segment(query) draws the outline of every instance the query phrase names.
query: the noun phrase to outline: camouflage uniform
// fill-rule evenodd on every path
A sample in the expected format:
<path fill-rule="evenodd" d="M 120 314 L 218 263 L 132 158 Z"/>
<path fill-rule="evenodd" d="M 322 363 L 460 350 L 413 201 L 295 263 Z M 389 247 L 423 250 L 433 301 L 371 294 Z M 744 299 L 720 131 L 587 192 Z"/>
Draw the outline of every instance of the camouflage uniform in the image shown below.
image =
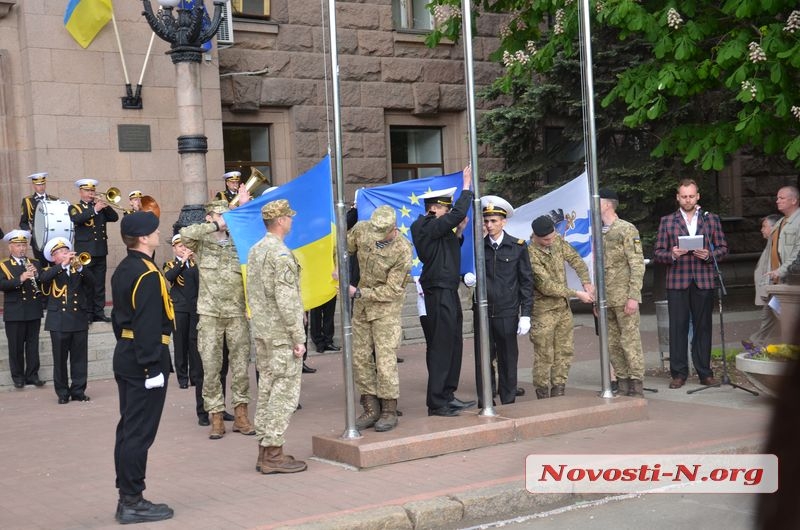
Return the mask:
<path fill-rule="evenodd" d="M 630 223 L 621 219 L 616 219 L 603 234 L 604 265 L 607 301 L 608 305 L 608 343 L 611 362 L 618 378 L 642 380 L 644 375 L 644 363 L 640 332 L 640 314 L 638 310 L 632 315 L 626 315 L 624 311 L 628 298 L 641 302 L 641 293 L 645 268 L 641 244 L 638 230 Z"/>
<path fill-rule="evenodd" d="M 220 374 L 222 364 L 223 338 L 227 339 L 232 377 L 231 387 L 233 406 L 249 403 L 249 374 L 250 344 L 241 267 L 235 246 L 231 238 L 220 241 L 212 234 L 218 230 L 214 223 L 201 223 L 185 227 L 180 231 L 182 242 L 196 254 L 199 273 L 199 285 L 197 312 L 199 316 L 198 331 L 198 346 L 205 374 Z M 221 383 L 219 377 L 205 377 L 203 381 L 203 397 L 205 410 L 209 413 L 224 412 L 225 406 Z"/>
<path fill-rule="evenodd" d="M 371 220 L 357 223 L 347 234 L 348 252 L 357 254 L 360 272 L 359 288 L 360 296 L 354 300 L 352 324 L 353 338 L 353 368 L 356 386 L 361 394 L 376 396 L 382 399 L 397 399 L 399 395 L 399 379 L 396 353 L 401 337 L 401 315 L 412 257 L 411 243 L 403 237 L 397 237 L 386 243 L 381 242 L 389 230 L 376 230 Z M 387 226 L 391 227 L 395 221 L 394 211 L 390 211 L 391 221 Z"/>
<path fill-rule="evenodd" d="M 533 242 L 529 245 L 528 250 L 534 277 L 534 300 L 530 336 L 534 349 L 533 383 L 536 388 L 546 389 L 566 383 L 574 351 L 572 314 L 568 300 L 575 295 L 575 291 L 569 288 L 567 284 L 565 262 L 569 264 L 577 273 L 582 283 L 590 283 L 588 268 L 574 248 L 557 234 L 552 245 L 548 248 Z"/>
<path fill-rule="evenodd" d="M 293 355 L 293 347 L 306 341 L 303 319 L 303 307 L 299 286 L 300 268 L 293 254 L 276 235 L 268 234 L 252 247 L 248 256 L 247 286 L 248 298 L 252 313 L 251 327 L 256 349 L 256 362 L 259 373 L 258 402 L 255 417 L 256 435 L 262 447 L 283 446 L 285 442 L 284 434 L 290 419 L 298 404 L 301 384 L 302 358 Z"/>

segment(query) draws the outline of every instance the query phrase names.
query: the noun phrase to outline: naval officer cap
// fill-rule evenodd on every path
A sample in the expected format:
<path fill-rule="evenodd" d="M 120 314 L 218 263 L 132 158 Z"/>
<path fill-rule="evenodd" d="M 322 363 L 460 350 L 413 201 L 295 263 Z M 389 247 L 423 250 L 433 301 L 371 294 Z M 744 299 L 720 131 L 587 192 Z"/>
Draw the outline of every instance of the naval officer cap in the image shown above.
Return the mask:
<path fill-rule="evenodd" d="M 431 191 L 418 196 L 423 199 L 426 206 L 437 204 L 449 207 L 452 207 L 453 201 L 453 196 L 457 188 L 458 187 L 453 187 L 444 189 Z"/>
<path fill-rule="evenodd" d="M 85 190 L 95 190 L 97 185 L 98 185 L 98 181 L 94 179 L 84 178 L 85 179 L 80 179 L 75 182 L 75 186 L 80 189 Z"/>
<path fill-rule="evenodd" d="M 172 246 L 174 246 L 181 243 L 182 242 L 181 237 L 180 233 L 176 234 L 172 237 L 171 242 Z"/>
<path fill-rule="evenodd" d="M 128 197 L 131 199 L 137 198 L 141 199 L 143 197 L 143 193 L 139 190 L 134 190 L 129 193 Z"/>
<path fill-rule="evenodd" d="M 31 237 L 31 233 L 28 231 L 19 229 L 15 229 L 7 233 L 3 238 L 3 240 L 9 243 L 28 243 Z"/>
<path fill-rule="evenodd" d="M 46 179 L 49 173 L 45 172 L 38 172 L 40 173 L 35 173 L 28 176 L 32 183 L 33 184 L 46 184 Z"/>
<path fill-rule="evenodd" d="M 296 215 L 296 211 L 292 210 L 287 199 L 280 199 L 266 203 L 261 210 L 263 220 L 270 220 L 285 216 L 292 217 Z"/>
<path fill-rule="evenodd" d="M 121 232 L 122 236 L 138 237 L 150 235 L 155 232 L 159 225 L 159 218 L 153 212 L 147 211 L 137 211 L 123 217 L 121 224 Z"/>
<path fill-rule="evenodd" d="M 228 172 L 223 175 L 223 179 L 226 181 L 239 182 L 241 177 L 241 172 L 237 171 L 231 171 L 229 172 Z"/>
<path fill-rule="evenodd" d="M 45 259 L 50 262 L 53 262 L 53 253 L 58 250 L 62 248 L 66 248 L 71 251 L 72 250 L 72 246 L 69 240 L 63 237 L 56 237 L 49 240 L 45 246 L 43 252 Z"/>
<path fill-rule="evenodd" d="M 548 215 L 545 215 L 535 218 L 531 225 L 534 234 L 538 237 L 544 237 L 550 234 L 555 231 L 555 226 L 553 221 Z"/>
<path fill-rule="evenodd" d="M 481 202 L 482 214 L 485 216 L 491 216 L 495 215 L 510 218 L 513 216 L 514 210 L 512 206 L 504 199 L 498 196 L 490 195 L 481 196 Z"/>

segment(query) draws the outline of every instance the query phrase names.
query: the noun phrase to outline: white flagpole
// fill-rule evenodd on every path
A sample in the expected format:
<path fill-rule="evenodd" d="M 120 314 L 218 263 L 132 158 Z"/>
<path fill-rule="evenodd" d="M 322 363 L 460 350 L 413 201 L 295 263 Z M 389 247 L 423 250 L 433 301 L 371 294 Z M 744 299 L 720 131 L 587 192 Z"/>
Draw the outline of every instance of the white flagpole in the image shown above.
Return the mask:
<path fill-rule="evenodd" d="M 114 13 L 112 8 L 112 22 L 118 46 L 118 49 L 124 74 L 125 82 L 128 87 L 130 87 L 130 83 L 128 73 L 121 43 L 120 36 Z"/>

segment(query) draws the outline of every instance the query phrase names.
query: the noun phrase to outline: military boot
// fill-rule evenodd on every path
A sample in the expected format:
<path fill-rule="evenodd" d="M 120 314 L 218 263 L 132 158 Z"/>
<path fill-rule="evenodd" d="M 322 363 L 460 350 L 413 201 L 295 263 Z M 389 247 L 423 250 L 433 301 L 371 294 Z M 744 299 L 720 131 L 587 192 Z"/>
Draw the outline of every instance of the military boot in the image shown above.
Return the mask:
<path fill-rule="evenodd" d="M 624 378 L 618 378 L 618 395 L 627 396 L 630 388 L 630 379 Z"/>
<path fill-rule="evenodd" d="M 305 471 L 308 467 L 304 461 L 295 460 L 292 456 L 283 454 L 282 446 L 270 446 L 265 448 L 262 460 L 261 469 L 261 474 L 288 473 L 293 473 Z"/>
<path fill-rule="evenodd" d="M 557 384 L 552 387 L 550 393 L 550 397 L 557 397 L 564 396 L 565 390 L 565 385 L 563 384 Z"/>
<path fill-rule="evenodd" d="M 398 422 L 397 413 L 397 399 L 381 399 L 381 412 L 380 417 L 374 425 L 376 432 L 384 432 L 389 431 L 396 427 Z"/>
<path fill-rule="evenodd" d="M 235 406 L 234 423 L 232 427 L 232 432 L 239 432 L 244 435 L 255 435 L 255 430 L 248 417 L 248 407 L 246 403 L 241 403 Z"/>
<path fill-rule="evenodd" d="M 356 429 L 361 430 L 366 429 L 374 426 L 376 422 L 380 417 L 381 411 L 380 403 L 376 395 L 362 395 L 360 401 L 363 408 L 363 412 L 356 420 Z"/>
<path fill-rule="evenodd" d="M 549 389 L 546 387 L 535 387 L 535 392 L 537 399 L 545 399 L 550 397 L 549 393 Z"/>
<path fill-rule="evenodd" d="M 141 494 L 136 495 L 121 495 L 117 507 L 115 518 L 120 524 L 133 524 L 137 523 L 158 521 L 172 518 L 174 514 L 173 510 L 166 504 L 155 504 L 143 498 Z"/>
<path fill-rule="evenodd" d="M 639 397 L 644 398 L 643 389 L 643 381 L 638 379 L 630 379 L 629 391 L 628 391 L 627 395 L 633 397 Z"/>
<path fill-rule="evenodd" d="M 221 439 L 224 435 L 226 431 L 225 429 L 222 412 L 216 412 L 210 414 L 211 418 L 211 428 L 209 436 L 210 439 Z"/>
<path fill-rule="evenodd" d="M 262 468 L 262 462 L 265 454 L 266 448 L 267 447 L 263 446 L 259 443 L 258 450 L 258 455 L 256 464 L 255 468 L 257 472 L 261 472 Z"/>

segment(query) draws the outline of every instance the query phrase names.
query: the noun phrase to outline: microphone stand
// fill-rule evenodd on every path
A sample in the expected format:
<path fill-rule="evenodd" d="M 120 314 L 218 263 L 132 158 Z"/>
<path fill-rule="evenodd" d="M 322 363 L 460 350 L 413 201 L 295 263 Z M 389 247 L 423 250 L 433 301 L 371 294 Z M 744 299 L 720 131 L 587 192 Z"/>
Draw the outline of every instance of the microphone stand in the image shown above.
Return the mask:
<path fill-rule="evenodd" d="M 687 391 L 687 394 L 691 394 L 711 388 L 717 388 L 723 385 L 728 385 L 748 392 L 755 396 L 759 396 L 759 393 L 734 383 L 730 379 L 727 368 L 727 362 L 725 348 L 725 340 L 723 316 L 723 298 L 727 293 L 719 265 L 714 253 L 715 248 L 709 236 L 709 249 L 717 279 L 717 288 L 720 330 L 721 343 L 722 363 L 723 370 L 720 381 L 713 385 L 705 386 Z"/>

